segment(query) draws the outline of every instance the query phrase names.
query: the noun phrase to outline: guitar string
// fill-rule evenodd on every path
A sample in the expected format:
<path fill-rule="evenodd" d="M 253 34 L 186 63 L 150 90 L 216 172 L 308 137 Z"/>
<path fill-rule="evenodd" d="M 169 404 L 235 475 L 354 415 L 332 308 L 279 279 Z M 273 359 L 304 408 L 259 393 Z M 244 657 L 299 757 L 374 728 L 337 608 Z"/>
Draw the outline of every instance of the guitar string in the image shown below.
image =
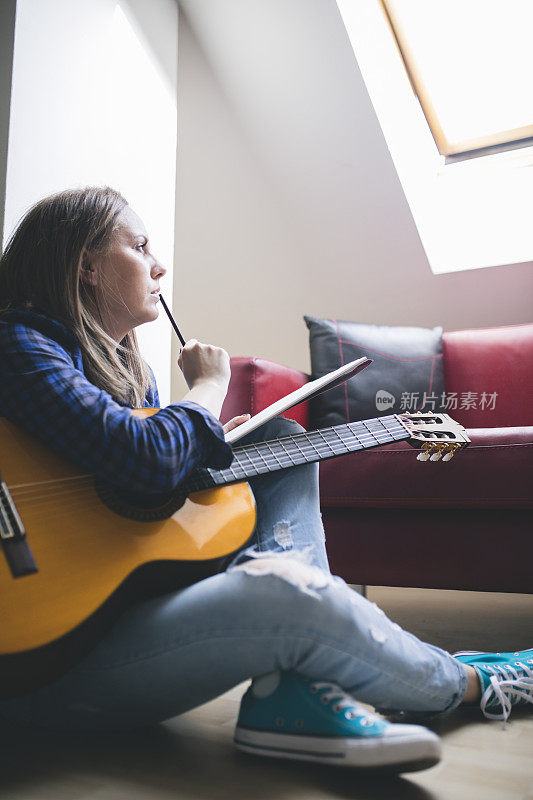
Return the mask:
<path fill-rule="evenodd" d="M 11 489 L 16 490 L 37 485 L 72 482 L 85 479 L 92 480 L 94 476 L 90 473 L 77 476 L 70 476 L 65 478 L 55 479 L 49 479 L 30 483 L 12 484 Z M 270 452 L 275 455 L 270 445 L 288 441 L 294 444 L 293 437 L 283 437 L 283 439 L 270 440 L 251 444 L 236 449 L 237 456 L 250 452 L 252 453 L 257 449 L 257 445 L 262 446 L 269 447 Z M 313 431 L 306 434 L 301 434 L 301 436 L 310 437 L 314 434 L 320 433 L 322 436 L 322 431 Z M 355 436 L 355 439 L 364 440 L 374 438 L 366 435 L 362 437 Z M 310 453 L 315 449 L 313 444 L 310 442 L 307 446 L 311 448 Z M 327 432 L 333 432 L 334 428 L 324 430 Z M 288 456 L 285 450 L 279 454 Z M 398 433 L 403 429 L 398 428 Z M 321 455 L 326 455 L 326 451 Z M 327 446 L 327 441 L 324 442 Z"/>
<path fill-rule="evenodd" d="M 357 422 L 347 423 L 341 426 L 334 426 L 285 437 L 279 439 L 266 442 L 253 443 L 236 449 L 237 454 L 248 456 L 248 452 L 257 452 L 257 446 L 280 442 L 289 441 L 301 450 L 299 441 L 295 441 L 296 437 L 304 442 L 304 446 L 317 450 L 312 441 L 313 437 L 320 436 L 328 450 L 323 453 L 319 453 L 320 457 L 328 455 L 330 450 L 333 455 L 342 455 L 335 451 L 325 437 L 326 434 L 336 435 L 344 442 L 339 432 L 349 436 L 352 444 L 355 437 L 364 446 L 366 440 L 377 439 L 375 433 L 394 435 L 394 433 L 404 433 L 408 432 L 402 423 L 393 414 L 385 417 Z M 39 485 L 61 484 L 85 480 L 92 481 L 94 475 L 86 474 L 79 476 L 71 476 L 59 479 L 51 479 L 23 484 L 16 484 L 9 488 L 13 494 L 28 487 L 32 488 Z M 276 463 L 280 464 L 280 468 L 284 468 L 274 452 L 270 449 Z M 366 423 L 372 423 L 374 427 L 373 432 Z M 392 431 L 384 424 L 389 422 L 392 426 Z M 280 454 L 290 458 L 289 454 L 284 451 Z M 361 431 L 361 435 L 356 434 L 354 428 Z M 378 444 L 387 444 L 378 440 Z M 346 429 L 351 432 L 346 434 Z M 263 461 L 263 456 L 259 454 Z"/>
<path fill-rule="evenodd" d="M 19 508 L 27 509 L 36 506 L 43 509 L 51 504 L 55 505 L 59 502 L 66 502 L 70 499 L 78 497 L 83 498 L 87 498 L 94 497 L 95 491 L 91 486 L 87 486 L 80 489 L 71 489 L 67 491 L 53 493 L 40 496 L 36 495 L 29 498 L 15 498 Z"/>
<path fill-rule="evenodd" d="M 11 484 L 10 489 L 17 490 L 22 490 L 28 487 L 32 487 L 36 485 L 54 484 L 59 483 L 75 482 L 83 479 L 83 480 L 94 477 L 92 473 L 85 474 L 53 479 L 49 479 L 24 483 Z"/>
<path fill-rule="evenodd" d="M 64 516 L 68 516 L 74 512 L 78 513 L 83 509 L 88 510 L 94 508 L 94 498 L 89 495 L 87 498 L 79 497 L 74 497 L 71 502 L 62 503 L 59 508 L 47 507 L 41 508 L 40 504 L 32 508 L 28 508 L 24 505 L 19 512 L 24 525 L 27 529 L 31 527 L 32 523 L 32 518 L 40 523 L 49 518 L 57 520 Z"/>
<path fill-rule="evenodd" d="M 94 491 L 91 487 L 87 487 L 79 492 L 72 491 L 63 494 L 60 498 L 54 497 L 34 498 L 30 500 L 26 500 L 19 506 L 19 510 L 26 520 L 26 514 L 34 512 L 38 514 L 41 519 L 46 516 L 54 516 L 56 519 L 58 514 L 57 502 L 61 501 L 59 513 L 66 513 L 78 510 L 82 507 L 87 507 L 89 502 L 91 507 L 94 507 Z M 200 491 L 203 487 L 193 487 L 191 491 Z"/>
<path fill-rule="evenodd" d="M 393 433 L 405 433 L 405 429 L 398 425 L 396 430 L 392 433 L 384 430 L 377 432 L 381 435 L 389 433 L 386 441 L 380 441 L 374 434 L 358 437 L 352 434 L 350 439 L 335 442 L 337 446 L 341 445 L 342 450 L 336 450 L 330 441 L 318 441 L 318 445 L 323 449 L 319 459 L 315 458 L 319 449 L 308 439 L 308 435 L 300 435 L 248 445 L 235 453 L 240 459 L 243 455 L 252 463 L 252 467 L 262 473 L 261 467 L 263 462 L 268 472 L 273 468 L 284 468 L 303 463 L 310 463 L 330 456 L 347 454 L 358 449 L 351 446 L 355 443 L 360 444 L 364 449 L 367 441 L 377 446 L 397 441 Z M 277 452 L 273 452 L 271 445 L 281 443 L 288 440 L 293 446 L 294 452 L 298 455 L 304 454 L 304 462 L 300 458 L 295 462 L 289 453 L 282 448 Z M 237 462 L 232 463 L 230 468 L 214 471 L 224 478 L 236 469 L 241 469 L 246 473 L 247 467 Z M 280 457 L 288 458 L 289 462 L 285 464 L 281 463 Z M 250 455 L 257 456 L 261 459 L 254 462 Z M 190 479 L 196 485 L 201 482 L 201 478 L 197 481 Z M 323 430 L 329 432 L 335 432 L 332 428 Z M 266 451 L 266 457 L 259 450 Z M 312 431 L 311 434 L 318 434 L 318 431 Z M 245 474 L 239 479 L 245 479 Z M 302 441 L 304 446 L 299 446 Z"/>
<path fill-rule="evenodd" d="M 351 447 L 357 439 L 352 438 L 346 443 L 342 439 L 337 445 L 342 445 L 342 450 L 335 449 L 331 442 L 326 442 L 327 447 L 325 451 L 319 441 L 322 452 L 311 442 L 306 442 L 304 447 L 300 447 L 299 441 L 296 445 L 297 449 L 296 453 L 303 451 L 304 462 L 300 461 L 295 462 L 287 452 L 281 449 L 279 453 L 266 452 L 266 458 L 260 453 L 254 452 L 256 446 L 252 445 L 245 446 L 247 450 L 244 454 L 248 460 L 252 464 L 252 468 L 261 474 L 263 465 L 268 471 L 290 467 L 295 464 L 320 460 L 316 458 L 317 452 L 321 460 L 322 457 L 347 454 L 345 444 Z M 85 483 L 88 488 L 92 488 L 93 476 L 78 476 L 79 480 L 75 486 L 69 485 L 65 486 L 66 480 L 70 484 L 74 483 L 74 478 L 64 479 L 59 479 L 55 482 L 60 485 L 54 490 L 49 489 L 45 492 L 27 489 L 12 492 L 12 496 L 21 499 L 56 499 L 60 496 L 68 495 L 71 490 L 79 492 L 81 482 Z M 246 468 L 238 463 L 229 468 L 216 472 L 227 477 L 231 480 L 244 480 L 247 476 Z M 280 441 L 271 439 L 269 443 L 265 442 L 257 443 L 263 446 L 266 445 L 270 451 L 270 442 Z M 283 464 L 279 457 L 289 458 L 288 463 Z M 259 455 L 260 461 L 251 459 L 249 455 L 255 456 Z M 245 473 L 241 476 L 235 471 L 241 468 Z M 376 445 L 388 443 L 377 440 Z M 245 449 L 243 447 L 238 455 L 242 456 Z M 55 481 L 42 481 L 48 485 Z M 376 436 L 367 437 L 376 440 Z M 403 432 L 400 428 L 398 432 Z"/>
<path fill-rule="evenodd" d="M 352 444 L 360 444 L 363 448 L 373 441 L 377 447 L 382 444 L 392 443 L 395 439 L 389 439 L 396 433 L 406 433 L 404 429 L 398 424 L 395 431 L 383 430 L 376 431 L 377 434 L 383 436 L 388 434 L 389 441 L 380 442 L 378 436 L 371 432 L 359 436 L 351 432 L 342 431 L 344 438 L 333 428 L 324 429 L 281 439 L 255 443 L 236 449 L 237 458 L 244 456 L 251 462 L 253 469 L 258 469 L 259 464 L 264 464 L 269 471 L 271 467 L 285 468 L 302 462 L 297 460 L 295 463 L 288 452 L 283 449 L 284 440 L 289 442 L 295 449 L 297 454 L 301 453 L 307 463 L 321 459 L 329 455 L 342 455 L 353 451 Z M 57 495 L 59 488 L 62 493 L 69 488 L 69 484 L 77 484 L 71 488 L 78 490 L 81 483 L 92 484 L 95 476 L 88 474 L 79 476 L 14 485 L 9 489 L 12 497 L 27 498 L 31 495 L 40 497 Z M 342 447 L 342 451 L 336 451 L 334 445 L 325 438 L 325 433 L 337 436 Z M 223 473 L 237 469 L 246 469 L 237 462 L 224 470 L 217 471 Z M 56 484 L 58 489 L 38 490 L 33 487 Z M 323 440 L 317 442 L 318 447 L 311 441 L 318 436 Z M 283 464 L 279 458 L 288 458 L 290 463 Z M 278 444 L 279 452 L 273 451 L 272 444 Z M 256 463 L 250 455 L 259 457 L 261 461 Z M 246 475 L 240 476 L 233 474 L 236 479 L 244 479 Z M 266 452 L 266 457 L 260 452 L 259 447 Z M 320 458 L 314 458 L 318 454 Z"/>
<path fill-rule="evenodd" d="M 71 481 L 79 480 L 81 478 L 85 478 L 92 477 L 92 473 L 84 473 L 86 474 L 77 475 L 59 479 L 48 479 L 37 482 L 41 484 L 50 483 L 54 483 L 59 480 L 64 482 Z M 34 481 L 29 483 L 14 484 L 13 488 L 25 487 L 34 485 Z"/>
<path fill-rule="evenodd" d="M 32 496 L 37 492 L 42 496 L 53 496 L 58 492 L 71 491 L 78 491 L 83 488 L 94 484 L 94 474 L 86 477 L 85 476 L 76 481 L 69 481 L 67 484 L 58 478 L 51 487 L 46 481 L 47 485 L 43 488 L 41 482 L 37 482 L 32 486 L 22 489 L 17 489 L 7 484 L 12 497 L 28 497 Z"/>
<path fill-rule="evenodd" d="M 82 497 L 82 491 L 89 495 L 93 494 L 94 490 L 92 477 L 84 480 L 83 486 L 79 483 L 59 486 L 53 492 L 49 489 L 43 492 L 36 489 L 32 493 L 27 490 L 23 494 L 19 492 L 13 492 L 14 499 L 23 502 L 26 507 L 38 503 L 42 507 L 44 503 L 56 502 L 61 499 L 67 500 L 72 494 Z M 263 465 L 267 472 L 290 467 L 295 463 L 292 458 L 285 465 L 275 453 L 272 457 L 261 457 L 261 462 L 253 461 L 253 467 L 260 475 L 263 471 Z M 226 484 L 226 479 L 240 481 L 250 476 L 245 471 L 243 475 L 238 474 L 238 468 L 245 469 L 239 466 L 230 470 L 219 471 Z M 303 454 L 304 463 L 308 462 L 309 455 L 314 458 L 317 454 L 317 449 L 312 452 L 308 446 Z M 340 451 L 333 448 L 329 448 L 323 455 L 341 455 L 346 452 L 344 448 Z M 194 485 L 191 491 L 198 490 Z M 208 488 L 203 485 L 198 488 Z"/>
<path fill-rule="evenodd" d="M 95 508 L 94 499 L 90 496 L 86 498 L 72 498 L 72 500 L 63 504 L 58 508 L 47 507 L 42 509 L 35 507 L 28 509 L 24 506 L 19 513 L 27 531 L 34 522 L 41 523 L 48 519 L 53 519 L 58 520 L 76 514 L 78 517 L 80 511 L 89 511 Z M 142 507 L 139 511 L 143 511 Z"/>
<path fill-rule="evenodd" d="M 318 435 L 327 443 L 325 439 L 325 434 L 331 434 L 339 436 L 338 429 L 348 428 L 350 431 L 350 436 L 360 439 L 362 441 L 371 438 L 375 438 L 374 431 L 370 431 L 362 421 L 357 423 L 351 423 L 341 426 L 336 426 L 284 437 L 278 439 L 255 443 L 236 448 L 236 452 L 241 453 L 247 450 L 252 451 L 258 446 L 281 443 L 288 441 L 293 443 L 295 439 L 310 440 Z M 35 485 L 36 483 L 45 484 L 49 484 L 57 482 L 75 481 L 84 478 L 93 478 L 92 474 L 88 473 L 78 476 L 70 476 L 66 478 L 58 479 L 48 479 L 44 481 L 13 485 L 12 489 Z M 392 432 L 384 424 L 377 432 L 381 434 L 386 433 L 390 435 L 399 432 L 404 433 L 406 429 L 394 419 Z M 358 436 L 351 428 L 355 426 L 364 426 L 365 430 L 362 436 Z M 310 446 L 313 447 L 312 441 L 309 441 Z M 391 418 L 383 418 L 387 420 Z"/>
<path fill-rule="evenodd" d="M 59 494 L 66 495 L 73 495 L 70 500 L 63 500 L 58 514 L 69 516 L 83 508 L 93 507 L 94 489 L 90 486 L 85 487 L 81 494 L 76 488 L 71 486 L 65 492 L 47 493 L 42 495 L 44 499 L 39 499 L 35 497 L 30 500 L 25 500 L 21 509 L 24 524 L 31 528 L 32 522 L 32 515 L 38 516 L 39 522 L 49 518 L 53 518 L 57 521 L 58 515 L 57 508 L 49 505 L 51 501 L 56 502 Z M 342 455 L 346 452 L 344 448 L 338 455 Z M 331 454 L 331 449 L 328 448 L 328 454 Z M 88 506 L 87 500 L 90 500 L 90 505 Z M 276 463 L 279 467 L 279 462 L 276 460 Z M 55 494 L 51 498 L 50 494 Z"/>
<path fill-rule="evenodd" d="M 377 446 L 397 441 L 394 434 L 407 432 L 400 425 L 394 431 L 390 432 L 386 430 L 378 431 L 378 435 L 387 435 L 387 441 L 380 441 L 371 431 L 361 437 L 351 433 L 348 439 L 341 440 L 343 450 L 336 452 L 332 444 L 323 437 L 323 431 L 338 435 L 334 428 L 324 429 L 317 431 L 313 431 L 308 434 L 298 434 L 293 437 L 285 437 L 275 440 L 269 440 L 247 445 L 240 450 L 236 450 L 236 456 L 245 456 L 250 460 L 249 454 L 258 454 L 262 461 L 269 460 L 271 464 L 276 463 L 281 466 L 280 457 L 291 458 L 290 454 L 283 448 L 284 442 L 290 442 L 294 448 L 294 452 L 299 453 L 303 451 L 307 461 L 319 460 L 328 455 L 339 455 L 346 454 L 351 451 L 351 445 L 357 443 L 364 447 L 372 442 Z M 318 446 L 323 449 L 321 453 L 312 440 L 320 434 L 322 441 L 318 440 Z M 259 449 L 267 449 L 266 460 L 262 453 L 257 453 Z M 277 452 L 271 446 L 277 444 L 281 447 Z M 315 458 L 318 451 L 320 459 Z M 291 466 L 288 462 L 285 466 Z M 300 460 L 295 463 L 302 463 Z M 221 473 L 227 471 L 223 469 Z"/>
<path fill-rule="evenodd" d="M 75 497 L 67 502 L 62 502 L 59 509 L 50 506 L 42 508 L 40 504 L 33 504 L 33 507 L 22 506 L 19 512 L 25 526 L 28 530 L 35 521 L 41 522 L 49 518 L 57 520 L 65 516 L 69 516 L 83 509 L 89 510 L 95 508 L 94 499 L 90 494 L 86 497 Z M 141 507 L 138 511 L 144 511 Z"/>
<path fill-rule="evenodd" d="M 374 434 L 363 437 L 352 436 L 346 440 L 341 438 L 333 428 L 309 432 L 313 434 L 319 434 L 323 441 L 317 441 L 322 450 L 317 460 L 316 455 L 319 451 L 315 444 L 306 437 L 298 437 L 297 442 L 293 440 L 297 437 L 283 437 L 283 439 L 274 440 L 248 445 L 240 450 L 239 457 L 245 456 L 259 474 L 277 469 L 286 468 L 294 465 L 316 461 L 329 456 L 335 456 L 347 454 L 358 449 L 353 447 L 354 442 L 360 443 L 361 447 L 365 447 L 366 440 L 371 441 L 376 446 L 383 444 L 388 444 L 399 440 L 393 434 L 406 434 L 405 428 L 397 424 L 396 430 L 392 432 L 381 430 L 379 434 L 390 433 L 385 441 L 380 441 Z M 215 475 L 220 475 L 222 479 L 221 483 L 225 483 L 227 478 L 231 481 L 236 469 L 241 469 L 246 473 L 238 478 L 243 481 L 246 477 L 247 466 L 234 462 L 230 468 L 215 471 Z M 289 441 L 297 449 L 293 450 L 297 455 L 304 451 L 304 459 L 295 461 L 289 453 L 282 449 L 274 453 L 270 445 L 285 441 Z M 254 451 L 258 447 L 264 450 L 266 446 L 270 452 L 266 453 L 267 458 L 261 453 L 255 453 L 261 460 L 254 463 L 249 454 L 254 455 Z M 199 485 L 203 482 L 201 477 L 197 479 L 190 478 L 192 492 L 207 487 Z M 324 430 L 329 433 L 333 433 L 338 437 L 333 444 L 322 436 Z M 280 461 L 280 456 L 290 460 L 284 464 Z M 341 450 L 336 450 L 334 445 L 341 446 Z M 305 447 L 299 447 L 302 440 Z M 266 470 L 261 468 L 264 462 Z M 364 437 L 365 441 L 361 441 Z"/>

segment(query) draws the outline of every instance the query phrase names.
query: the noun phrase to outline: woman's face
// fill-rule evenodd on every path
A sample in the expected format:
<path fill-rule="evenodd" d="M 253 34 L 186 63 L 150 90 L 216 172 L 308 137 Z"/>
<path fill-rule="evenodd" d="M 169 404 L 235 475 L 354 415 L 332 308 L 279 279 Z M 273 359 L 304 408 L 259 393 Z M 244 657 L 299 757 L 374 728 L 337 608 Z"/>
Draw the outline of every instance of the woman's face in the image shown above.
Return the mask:
<path fill-rule="evenodd" d="M 159 279 L 166 273 L 166 269 L 160 264 L 150 251 L 148 237 L 143 223 L 130 207 L 126 206 L 118 217 L 119 228 L 115 231 L 109 247 L 105 255 L 97 257 L 86 254 L 82 262 L 81 275 L 82 280 L 95 286 L 103 326 L 107 333 L 118 342 L 136 326 L 157 319 L 159 312 L 157 305 L 159 300 Z"/>

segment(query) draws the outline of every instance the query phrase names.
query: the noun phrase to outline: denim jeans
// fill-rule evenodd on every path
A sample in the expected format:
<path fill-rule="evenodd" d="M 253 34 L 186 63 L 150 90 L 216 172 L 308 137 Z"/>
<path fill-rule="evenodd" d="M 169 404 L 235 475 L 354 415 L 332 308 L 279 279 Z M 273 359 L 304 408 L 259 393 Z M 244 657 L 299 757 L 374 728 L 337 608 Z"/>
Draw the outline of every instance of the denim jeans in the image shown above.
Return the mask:
<path fill-rule="evenodd" d="M 19 723 L 56 729 L 125 729 L 153 724 L 179 714 L 212 699 L 245 680 L 276 670 L 294 670 L 307 677 L 334 681 L 358 699 L 385 712 L 405 712 L 433 716 L 458 706 L 466 690 L 466 673 L 462 665 L 439 647 L 424 643 L 389 620 L 380 609 L 329 573 L 318 496 L 318 466 L 311 464 L 274 472 L 251 481 L 258 509 L 254 553 L 246 552 L 225 571 L 181 590 L 134 605 L 121 616 L 110 631 L 84 659 L 52 683 L 33 692 L 0 702 L 0 715 Z M 279 417 L 248 438 L 273 438 L 301 430 L 297 424 Z"/>

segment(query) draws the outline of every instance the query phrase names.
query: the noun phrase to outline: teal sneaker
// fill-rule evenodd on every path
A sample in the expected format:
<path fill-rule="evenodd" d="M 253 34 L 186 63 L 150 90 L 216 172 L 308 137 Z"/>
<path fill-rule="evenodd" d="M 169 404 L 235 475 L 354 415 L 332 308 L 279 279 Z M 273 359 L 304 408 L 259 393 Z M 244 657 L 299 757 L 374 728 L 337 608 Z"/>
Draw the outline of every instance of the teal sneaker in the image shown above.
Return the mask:
<path fill-rule="evenodd" d="M 496 653 L 489 653 L 478 651 L 461 651 L 452 655 L 463 664 L 473 666 L 479 678 L 481 686 L 481 699 L 480 706 L 483 713 L 489 719 L 502 720 L 504 726 L 510 714 L 512 706 L 529 703 L 533 703 L 533 649 L 520 651 Z M 487 710 L 494 709 L 496 713 Z"/>
<path fill-rule="evenodd" d="M 234 739 L 237 749 L 250 753 L 276 757 L 337 764 L 362 768 L 385 768 L 398 772 L 414 771 L 431 767 L 439 761 L 441 756 L 441 743 L 438 736 L 422 726 L 390 723 L 358 705 L 354 699 L 337 685 L 328 681 L 306 679 L 294 671 L 271 673 L 255 680 L 243 696 Z"/>

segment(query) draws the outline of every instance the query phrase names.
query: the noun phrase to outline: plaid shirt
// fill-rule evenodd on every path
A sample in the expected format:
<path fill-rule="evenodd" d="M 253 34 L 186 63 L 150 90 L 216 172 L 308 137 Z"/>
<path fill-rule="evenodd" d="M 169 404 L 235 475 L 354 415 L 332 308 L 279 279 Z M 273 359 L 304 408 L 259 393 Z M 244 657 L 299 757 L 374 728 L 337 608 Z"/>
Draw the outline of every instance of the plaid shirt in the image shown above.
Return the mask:
<path fill-rule="evenodd" d="M 225 443 L 222 425 L 211 413 L 197 403 L 185 402 L 171 404 L 145 420 L 133 416 L 130 408 L 120 405 L 106 392 L 96 387 L 85 377 L 80 346 L 72 331 L 56 320 L 32 310 L 4 312 L 0 317 L 0 413 L 43 442 L 54 451 L 72 460 L 87 471 L 124 488 L 148 493 L 170 491 L 198 466 L 227 467 L 232 461 L 231 447 Z M 146 396 L 144 407 L 158 407 L 159 399 L 153 371 L 153 386 Z"/>

